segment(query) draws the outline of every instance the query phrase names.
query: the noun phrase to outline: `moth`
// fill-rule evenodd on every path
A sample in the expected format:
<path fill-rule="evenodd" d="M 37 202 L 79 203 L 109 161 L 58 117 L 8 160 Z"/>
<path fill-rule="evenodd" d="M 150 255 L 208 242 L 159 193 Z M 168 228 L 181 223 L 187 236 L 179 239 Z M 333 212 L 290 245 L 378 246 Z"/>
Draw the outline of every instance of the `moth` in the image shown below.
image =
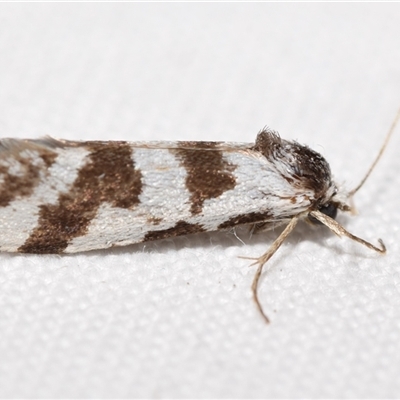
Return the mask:
<path fill-rule="evenodd" d="M 0 251 L 42 254 L 56 254 L 82 252 L 203 232 L 226 230 L 246 223 L 256 232 L 281 226 L 286 226 L 266 253 L 254 261 L 258 266 L 252 286 L 254 300 L 265 321 L 269 321 L 258 298 L 258 282 L 264 266 L 301 219 L 326 226 L 338 236 L 345 236 L 382 254 L 387 249 L 379 238 L 379 247 L 351 234 L 335 221 L 337 210 L 348 212 L 353 210 L 351 199 L 363 184 L 379 159 L 400 115 L 399 111 L 380 153 L 360 185 L 350 191 L 345 191 L 334 182 L 328 163 L 320 154 L 306 146 L 280 138 L 278 134 L 268 129 L 263 129 L 257 136 L 255 143 L 201 142 L 184 141 L 176 142 L 72 141 L 58 140 L 48 137 L 36 140 L 0 139 Z"/>

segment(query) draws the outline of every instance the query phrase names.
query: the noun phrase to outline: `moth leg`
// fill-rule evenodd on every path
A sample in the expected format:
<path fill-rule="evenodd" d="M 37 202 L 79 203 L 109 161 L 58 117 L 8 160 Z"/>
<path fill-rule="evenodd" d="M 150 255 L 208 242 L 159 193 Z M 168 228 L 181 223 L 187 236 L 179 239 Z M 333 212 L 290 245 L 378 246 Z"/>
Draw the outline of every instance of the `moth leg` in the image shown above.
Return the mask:
<path fill-rule="evenodd" d="M 270 323 L 269 319 L 263 310 L 261 303 L 258 297 L 258 290 L 259 280 L 262 273 L 263 268 L 266 263 L 280 247 L 287 237 L 295 227 L 297 223 L 299 218 L 296 216 L 291 219 L 289 223 L 283 231 L 279 236 L 272 244 L 266 253 L 265 253 L 260 257 L 251 265 L 259 264 L 255 274 L 252 285 L 253 298 L 259 311 L 266 322 L 266 323 Z"/>
<path fill-rule="evenodd" d="M 345 236 L 373 250 L 382 254 L 386 253 L 386 248 L 382 240 L 378 239 L 379 244 L 380 242 L 381 248 L 377 247 L 370 243 L 350 233 L 335 220 L 326 215 L 321 212 L 316 210 L 317 211 L 311 211 L 310 214 L 326 226 L 333 232 L 340 237 Z"/>

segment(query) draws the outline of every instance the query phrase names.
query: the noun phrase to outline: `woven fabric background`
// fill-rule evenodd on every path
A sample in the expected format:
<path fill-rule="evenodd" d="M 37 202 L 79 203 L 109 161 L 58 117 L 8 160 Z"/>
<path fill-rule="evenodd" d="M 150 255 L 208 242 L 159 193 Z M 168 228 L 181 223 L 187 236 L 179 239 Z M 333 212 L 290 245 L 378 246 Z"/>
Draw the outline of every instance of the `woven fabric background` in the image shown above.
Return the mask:
<path fill-rule="evenodd" d="M 270 232 L 251 237 L 246 231 L 210 233 L 111 250 L 68 256 L 0 255 L 0 397 L 195 398 L 323 398 L 391 398 L 400 397 L 400 156 L 400 127 L 380 163 L 356 198 L 358 217 L 340 215 L 337 220 L 352 232 L 374 243 L 382 237 L 389 251 L 382 257 L 349 240 L 337 238 L 325 228 L 310 229 L 307 224 L 300 225 L 270 262 L 261 284 L 260 297 L 273 322 L 268 326 L 262 321 L 252 301 L 250 287 L 254 271 L 240 256 L 257 256 L 263 254 L 279 232 Z M 151 4 L 107 3 L 4 3 L 0 5 L 0 136 L 36 138 L 45 135 L 74 140 L 213 140 L 251 142 L 265 124 L 281 133 L 282 137 L 310 145 L 327 157 L 336 178 L 351 188 L 358 183 L 374 158 L 400 105 L 400 4 L 195 3 Z"/>

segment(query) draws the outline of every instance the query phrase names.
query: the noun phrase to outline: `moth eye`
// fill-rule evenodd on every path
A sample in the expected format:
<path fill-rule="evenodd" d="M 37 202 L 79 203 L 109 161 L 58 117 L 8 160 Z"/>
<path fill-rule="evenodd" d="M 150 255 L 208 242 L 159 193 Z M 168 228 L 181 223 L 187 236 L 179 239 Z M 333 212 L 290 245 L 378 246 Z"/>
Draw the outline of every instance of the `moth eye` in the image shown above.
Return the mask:
<path fill-rule="evenodd" d="M 332 203 L 328 203 L 328 204 L 321 205 L 318 209 L 320 212 L 324 214 L 333 219 L 335 219 L 337 215 L 337 207 L 336 205 Z M 319 225 L 323 225 L 320 221 L 313 217 L 309 215 L 308 217 L 309 221 L 313 224 Z"/>
<path fill-rule="evenodd" d="M 324 205 L 319 208 L 319 211 L 333 219 L 335 219 L 337 215 L 337 206 L 332 203 L 328 203 L 327 205 Z"/>

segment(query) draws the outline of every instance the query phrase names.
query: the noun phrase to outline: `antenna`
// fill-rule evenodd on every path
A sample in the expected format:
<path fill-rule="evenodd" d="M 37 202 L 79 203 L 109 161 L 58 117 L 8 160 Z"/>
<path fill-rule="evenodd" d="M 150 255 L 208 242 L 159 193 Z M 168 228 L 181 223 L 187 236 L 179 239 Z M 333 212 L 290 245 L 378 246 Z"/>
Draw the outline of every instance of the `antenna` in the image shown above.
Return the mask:
<path fill-rule="evenodd" d="M 391 126 L 387 134 L 383 144 L 377 156 L 364 177 L 356 188 L 355 188 L 349 193 L 349 197 L 352 197 L 363 185 L 370 175 L 373 170 L 380 159 L 387 146 L 388 143 L 395 129 L 397 124 L 400 119 L 400 109 L 399 109 L 395 118 L 393 121 Z"/>

